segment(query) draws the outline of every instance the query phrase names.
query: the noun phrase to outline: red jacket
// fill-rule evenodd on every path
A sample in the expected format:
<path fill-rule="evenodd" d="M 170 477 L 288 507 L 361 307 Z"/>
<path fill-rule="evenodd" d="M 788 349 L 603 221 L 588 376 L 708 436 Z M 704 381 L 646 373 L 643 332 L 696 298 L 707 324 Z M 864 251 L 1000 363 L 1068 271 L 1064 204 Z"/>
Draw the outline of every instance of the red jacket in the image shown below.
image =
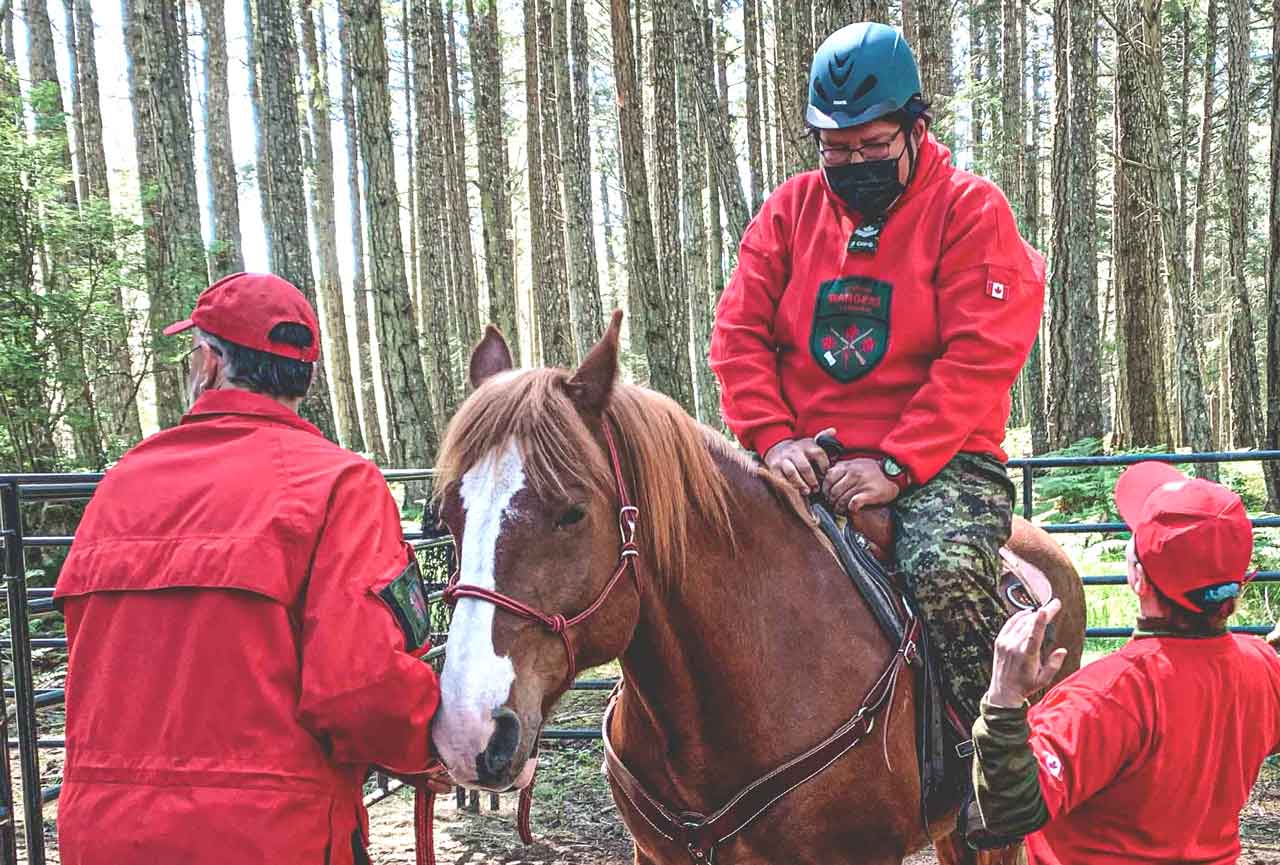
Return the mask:
<path fill-rule="evenodd" d="M 87 509 L 55 589 L 66 615 L 70 654 L 67 682 L 66 764 L 57 820 L 63 865 L 254 865 L 349 865 L 368 834 L 360 788 L 370 763 L 410 775 L 429 763 L 429 722 L 439 701 L 435 672 L 407 650 L 417 650 L 379 592 L 404 573 L 413 553 L 403 541 L 397 508 L 375 466 L 325 440 L 313 426 L 264 395 L 221 389 L 203 394 L 181 425 L 148 438 L 109 471 Z M 397 588 L 417 577 L 415 561 Z"/>
<path fill-rule="evenodd" d="M 847 251 L 858 220 L 828 188 L 820 170 L 794 176 L 770 196 L 743 236 L 737 268 L 719 303 L 710 349 L 711 366 L 720 380 L 724 420 L 745 447 L 762 454 L 782 439 L 813 435 L 830 425 L 850 448 L 890 455 L 907 468 L 912 482 L 926 483 L 959 451 L 986 453 L 1001 459 L 1012 386 L 1038 333 L 1044 297 L 1044 259 L 1021 239 L 1007 201 L 994 183 L 951 167 L 949 151 L 929 135 L 921 146 L 917 174 L 888 216 L 875 253 Z"/>
<path fill-rule="evenodd" d="M 1240 852 L 1238 819 L 1265 757 L 1280 748 L 1280 658 L 1258 638 L 1226 635 L 1210 638 L 1144 637 L 1087 666 L 1055 687 L 1029 714 L 1030 744 L 1037 758 L 1041 788 L 1051 822 L 1027 839 L 1030 865 L 1128 865 L 1135 863 L 1190 863 L 1220 865 L 1237 862 Z"/>

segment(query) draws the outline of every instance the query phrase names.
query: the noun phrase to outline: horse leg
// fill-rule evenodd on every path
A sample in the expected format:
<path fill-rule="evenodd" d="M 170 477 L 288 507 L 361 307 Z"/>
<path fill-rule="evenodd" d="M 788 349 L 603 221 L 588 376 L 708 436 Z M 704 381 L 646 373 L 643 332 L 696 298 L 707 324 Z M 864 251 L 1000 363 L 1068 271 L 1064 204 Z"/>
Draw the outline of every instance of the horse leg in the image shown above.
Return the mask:
<path fill-rule="evenodd" d="M 973 851 L 967 844 L 959 832 L 955 831 L 935 841 L 935 851 L 940 865 L 1026 865 L 1025 846 L 1021 843 L 1008 847 L 985 851 Z"/>

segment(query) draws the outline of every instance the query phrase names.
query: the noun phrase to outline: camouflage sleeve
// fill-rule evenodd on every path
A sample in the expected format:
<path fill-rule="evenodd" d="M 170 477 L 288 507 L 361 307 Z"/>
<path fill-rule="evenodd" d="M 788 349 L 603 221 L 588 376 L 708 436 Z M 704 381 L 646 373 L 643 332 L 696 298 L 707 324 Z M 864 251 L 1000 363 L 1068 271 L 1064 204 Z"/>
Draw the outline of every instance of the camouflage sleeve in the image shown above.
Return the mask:
<path fill-rule="evenodd" d="M 998 836 L 1020 837 L 1035 831 L 1047 823 L 1050 815 L 1040 786 L 1038 764 L 1029 742 L 1030 736 L 1026 705 L 1013 709 L 992 706 L 984 699 L 981 703 L 981 713 L 973 727 L 975 754 L 972 771 L 975 796 L 984 826 L 988 832 Z"/>

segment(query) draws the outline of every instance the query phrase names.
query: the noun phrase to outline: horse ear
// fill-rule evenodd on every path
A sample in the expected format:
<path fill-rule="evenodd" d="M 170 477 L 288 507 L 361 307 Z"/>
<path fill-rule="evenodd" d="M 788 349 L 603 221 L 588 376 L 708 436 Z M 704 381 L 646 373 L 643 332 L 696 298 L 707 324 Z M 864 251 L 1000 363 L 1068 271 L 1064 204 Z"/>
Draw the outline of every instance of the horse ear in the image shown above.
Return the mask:
<path fill-rule="evenodd" d="M 592 349 L 567 383 L 567 389 L 572 400 L 581 411 L 597 414 L 603 413 L 618 372 L 619 337 L 622 318 L 622 311 L 614 311 L 610 324 L 603 337 Z"/>
<path fill-rule="evenodd" d="M 486 326 L 484 336 L 472 351 L 469 367 L 469 375 L 472 386 L 477 387 L 490 377 L 513 368 L 512 354 L 504 337 L 496 327 L 490 324 Z"/>

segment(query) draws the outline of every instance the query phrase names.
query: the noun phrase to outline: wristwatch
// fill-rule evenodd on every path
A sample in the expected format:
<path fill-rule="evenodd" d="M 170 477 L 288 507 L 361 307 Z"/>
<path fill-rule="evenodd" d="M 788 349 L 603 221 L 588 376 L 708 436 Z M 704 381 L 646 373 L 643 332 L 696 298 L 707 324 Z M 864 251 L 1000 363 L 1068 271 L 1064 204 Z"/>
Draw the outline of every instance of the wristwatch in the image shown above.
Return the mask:
<path fill-rule="evenodd" d="M 891 457 L 887 456 L 881 460 L 880 466 L 885 476 L 897 486 L 900 492 L 904 491 L 910 486 L 910 482 L 907 470 Z"/>

